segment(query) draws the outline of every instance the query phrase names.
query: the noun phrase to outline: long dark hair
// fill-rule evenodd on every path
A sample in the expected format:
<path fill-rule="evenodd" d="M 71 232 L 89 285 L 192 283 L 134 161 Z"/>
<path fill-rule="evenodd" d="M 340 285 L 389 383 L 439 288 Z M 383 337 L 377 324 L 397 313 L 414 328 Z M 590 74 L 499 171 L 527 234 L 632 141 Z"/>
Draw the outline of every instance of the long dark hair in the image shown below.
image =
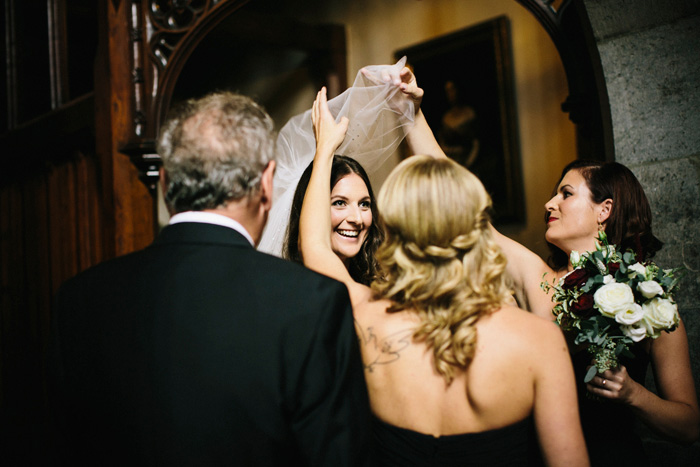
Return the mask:
<path fill-rule="evenodd" d="M 649 260 L 664 244 L 652 234 L 652 217 L 650 205 L 642 187 L 635 175 L 625 166 L 616 162 L 604 162 L 585 160 L 575 160 L 567 165 L 563 170 L 560 178 L 555 187 L 555 192 L 565 175 L 572 170 L 576 170 L 582 175 L 591 193 L 593 203 L 600 203 L 607 199 L 613 199 L 611 211 L 605 225 L 605 232 L 610 243 L 619 246 L 622 251 L 633 250 L 640 261 Z M 549 261 L 552 268 L 561 269 L 568 265 L 569 259 L 565 252 L 548 242 L 551 254 Z"/>
<path fill-rule="evenodd" d="M 351 277 L 357 282 L 368 285 L 374 277 L 377 270 L 375 255 L 376 250 L 383 240 L 384 234 L 378 223 L 378 211 L 376 201 L 369 178 L 361 165 L 353 159 L 342 155 L 335 155 L 332 163 L 330 185 L 332 189 L 340 179 L 349 174 L 356 174 L 365 182 L 370 198 L 370 207 L 372 215 L 372 223 L 368 230 L 366 238 L 358 254 L 348 260 L 348 269 Z M 282 252 L 283 257 L 299 263 L 303 263 L 302 255 L 299 249 L 299 224 L 302 205 L 309 183 L 313 166 L 313 161 L 305 170 L 301 177 L 295 192 L 290 213 L 290 220 Z"/>

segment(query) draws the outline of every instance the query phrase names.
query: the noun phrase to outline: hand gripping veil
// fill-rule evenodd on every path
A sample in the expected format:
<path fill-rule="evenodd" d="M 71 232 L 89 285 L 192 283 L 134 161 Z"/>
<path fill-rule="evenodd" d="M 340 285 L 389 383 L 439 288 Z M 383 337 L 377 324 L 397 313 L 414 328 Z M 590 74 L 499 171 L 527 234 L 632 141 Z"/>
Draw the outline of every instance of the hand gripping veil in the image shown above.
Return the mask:
<path fill-rule="evenodd" d="M 346 137 L 335 153 L 356 159 L 370 175 L 378 170 L 396 149 L 413 124 L 415 112 L 413 101 L 394 84 L 384 78 L 389 74 L 396 76 L 405 65 L 406 56 L 393 65 L 379 65 L 365 67 L 358 73 L 352 87 L 328 102 L 329 108 L 337 121 L 344 116 L 350 120 Z M 281 257 L 295 190 L 302 174 L 313 159 L 316 147 L 310 109 L 290 119 L 280 132 L 277 139 L 277 166 L 274 178 L 273 206 L 260 242 L 257 249 Z"/>

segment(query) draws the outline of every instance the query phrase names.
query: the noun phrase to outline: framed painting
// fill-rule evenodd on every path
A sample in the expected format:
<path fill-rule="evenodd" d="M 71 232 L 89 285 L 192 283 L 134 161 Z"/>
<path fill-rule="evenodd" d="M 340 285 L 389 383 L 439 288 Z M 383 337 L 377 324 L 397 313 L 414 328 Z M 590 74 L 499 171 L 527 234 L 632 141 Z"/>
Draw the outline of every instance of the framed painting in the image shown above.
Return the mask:
<path fill-rule="evenodd" d="M 425 42 L 396 51 L 395 59 L 407 56 L 408 61 L 425 93 L 421 108 L 439 143 L 447 155 L 476 174 L 492 197 L 493 205 L 493 219 L 496 224 L 524 222 L 524 207 L 522 191 L 522 175 L 516 114 L 509 20 L 504 15 L 489 21 Z"/>

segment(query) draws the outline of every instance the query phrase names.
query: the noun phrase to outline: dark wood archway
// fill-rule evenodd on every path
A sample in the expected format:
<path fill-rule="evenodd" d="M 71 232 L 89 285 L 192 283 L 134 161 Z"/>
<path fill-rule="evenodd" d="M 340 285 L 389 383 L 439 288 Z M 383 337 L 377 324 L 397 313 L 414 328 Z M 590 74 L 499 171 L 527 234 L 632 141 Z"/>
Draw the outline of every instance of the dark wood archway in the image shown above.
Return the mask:
<path fill-rule="evenodd" d="M 341 92 L 346 87 L 346 51 L 344 27 L 337 25 L 309 25 L 254 8 L 256 3 L 246 0 L 215 0 L 163 1 L 151 0 L 147 2 L 131 1 L 132 14 L 130 18 L 133 86 L 130 92 L 133 105 L 129 140 L 118 149 L 130 157 L 139 172 L 140 179 L 153 191 L 157 182 L 160 159 L 155 150 L 155 141 L 158 129 L 170 106 L 176 86 L 192 55 L 205 44 L 208 37 L 215 33 L 220 37 L 219 47 L 235 47 L 236 43 L 243 41 L 247 44 L 258 43 L 281 49 L 301 50 L 309 54 L 313 79 L 316 85 L 329 85 L 331 95 Z M 207 70 L 200 70 L 205 81 Z M 226 55 L 220 53 L 218 58 L 223 59 Z"/>
<path fill-rule="evenodd" d="M 614 145 L 612 129 L 612 122 L 607 92 L 600 58 L 583 0 L 517 0 L 536 17 L 550 36 L 560 55 L 566 75 L 569 89 L 569 96 L 562 106 L 562 110 L 568 113 L 571 120 L 576 126 L 578 157 L 599 160 L 614 160 Z"/>

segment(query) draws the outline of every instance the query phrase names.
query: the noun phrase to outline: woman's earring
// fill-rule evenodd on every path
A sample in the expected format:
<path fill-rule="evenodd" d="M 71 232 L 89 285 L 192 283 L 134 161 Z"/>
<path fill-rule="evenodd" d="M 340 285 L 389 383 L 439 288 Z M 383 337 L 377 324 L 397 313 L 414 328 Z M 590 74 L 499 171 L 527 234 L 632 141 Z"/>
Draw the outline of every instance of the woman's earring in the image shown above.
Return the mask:
<path fill-rule="evenodd" d="M 600 232 L 604 231 L 604 227 L 602 223 L 599 222 L 598 225 L 598 231 Z"/>

